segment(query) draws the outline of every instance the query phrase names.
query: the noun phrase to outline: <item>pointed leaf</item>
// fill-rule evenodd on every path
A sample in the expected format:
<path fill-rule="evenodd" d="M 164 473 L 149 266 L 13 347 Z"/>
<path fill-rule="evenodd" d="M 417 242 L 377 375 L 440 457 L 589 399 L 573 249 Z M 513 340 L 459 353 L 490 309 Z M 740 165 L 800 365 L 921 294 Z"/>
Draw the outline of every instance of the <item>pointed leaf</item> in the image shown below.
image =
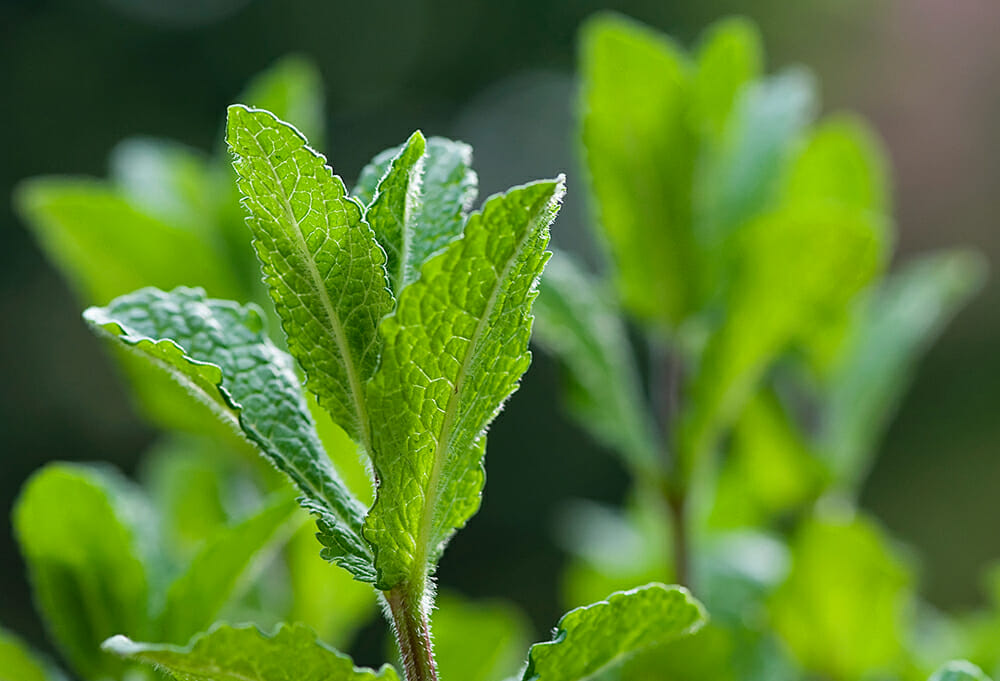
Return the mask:
<path fill-rule="evenodd" d="M 566 366 L 576 389 L 570 396 L 572 406 L 582 424 L 620 453 L 637 472 L 648 471 L 657 466 L 657 450 L 654 427 L 650 420 L 628 336 L 619 312 L 609 300 L 604 291 L 565 254 L 557 253 L 546 269 L 534 308 L 536 319 L 533 337 L 542 347 L 550 351 Z"/>
<path fill-rule="evenodd" d="M 840 481 L 852 489 L 866 472 L 878 441 L 903 394 L 916 361 L 941 332 L 946 324 L 983 284 L 987 268 L 980 255 L 971 252 L 951 251 L 922 257 L 906 264 L 888 277 L 864 299 L 857 315 L 857 321 L 829 384 L 821 439 L 823 450 Z"/>
<path fill-rule="evenodd" d="M 184 681 L 398 681 L 398 676 L 391 666 L 385 665 L 378 671 L 366 668 L 356 668 L 348 656 L 324 645 L 309 628 L 301 625 L 282 625 L 270 636 L 250 626 L 237 627 L 221 626 L 197 637 L 186 647 L 134 642 L 123 636 L 116 636 L 104 642 L 103 649 L 130 660 L 143 662 L 164 670 Z"/>
<path fill-rule="evenodd" d="M 375 545 L 379 588 L 388 589 L 411 577 L 421 579 L 451 534 L 477 510 L 484 478 L 482 466 L 486 429 L 529 365 L 530 309 L 534 288 L 547 257 L 548 227 L 554 218 L 563 193 L 562 179 L 524 185 L 489 199 L 482 210 L 470 217 L 463 236 L 424 266 L 417 281 L 402 290 L 396 311 L 382 322 L 380 330 L 385 342 L 381 365 L 368 390 L 375 430 L 374 464 L 379 482 L 376 501 L 366 521 L 365 536 Z"/>
<path fill-rule="evenodd" d="M 124 667 L 100 654 L 99 643 L 117 631 L 139 636 L 147 635 L 149 599 L 148 576 L 140 550 L 142 506 L 125 480 L 117 478 L 112 471 L 60 463 L 46 465 L 27 482 L 13 510 L 13 525 L 27 566 L 35 601 L 57 646 L 78 675 L 87 679 L 118 677 Z"/>
<path fill-rule="evenodd" d="M 706 621 L 705 609 L 684 588 L 653 583 L 633 590 L 612 594 L 607 600 L 571 611 L 561 618 L 552 642 L 536 644 L 530 649 L 528 666 L 523 676 L 523 681 L 584 681 L 621 664 L 640 651 L 668 643 L 698 631 Z"/>
<path fill-rule="evenodd" d="M 990 681 L 990 679 L 978 666 L 966 661 L 952 661 L 945 664 L 930 677 L 929 681 Z"/>
<path fill-rule="evenodd" d="M 364 382 L 372 375 L 378 361 L 380 344 L 376 331 L 379 320 L 393 308 L 384 268 L 385 256 L 367 223 L 362 220 L 360 205 L 347 196 L 342 182 L 325 163 L 325 158 L 307 146 L 306 140 L 293 128 L 266 112 L 237 105 L 229 108 L 227 138 L 239 178 L 238 182 L 264 275 L 288 339 L 289 350 L 306 372 L 307 384 L 341 427 L 367 450 L 370 426 L 363 393 Z"/>
<path fill-rule="evenodd" d="M 581 41 L 583 92 L 581 103 L 582 139 L 597 220 L 607 240 L 616 268 L 618 286 L 625 308 L 643 321 L 676 323 L 691 310 L 695 277 L 694 239 L 691 229 L 691 193 L 696 141 L 689 124 L 690 67 L 682 53 L 664 36 L 625 18 L 605 14 L 589 21 L 583 29 Z"/>
<path fill-rule="evenodd" d="M 420 268 L 430 257 L 460 236 L 469 210 L 477 194 L 478 180 L 471 168 L 472 149 L 467 144 L 433 136 L 427 140 L 422 161 L 416 158 L 413 136 L 405 145 L 396 148 L 397 153 L 388 164 L 383 159 L 384 152 L 363 170 L 355 196 L 363 200 L 371 194 L 366 215 L 388 257 L 387 269 L 393 291 L 398 292 L 417 277 Z M 406 219 L 389 220 L 385 229 L 378 223 L 385 221 L 383 204 L 387 204 L 394 214 Z M 377 187 L 370 190 L 368 186 L 379 172 Z M 402 194 L 399 190 L 404 180 L 410 194 Z"/>
<path fill-rule="evenodd" d="M 212 624 L 221 610 L 250 580 L 281 541 L 286 538 L 298 523 L 297 506 L 285 493 L 279 493 L 281 497 L 247 519 L 231 527 L 224 528 L 198 552 L 182 574 L 171 584 L 160 622 L 160 635 L 165 641 L 183 643 Z"/>
<path fill-rule="evenodd" d="M 91 308 L 84 313 L 88 322 L 166 370 L 198 399 L 211 406 L 222 419 L 244 434 L 276 467 L 288 475 L 303 494 L 302 504 L 317 516 L 328 559 L 346 567 L 360 579 L 371 580 L 371 552 L 359 534 L 365 510 L 341 483 L 320 443 L 290 357 L 276 348 L 266 336 L 260 311 L 254 305 L 242 306 L 230 301 L 207 299 L 201 289 L 180 288 L 170 293 L 148 288 L 115 300 L 107 308 Z"/>
<path fill-rule="evenodd" d="M 718 139 L 722 135 L 733 109 L 744 87 L 758 78 L 763 68 L 763 48 L 759 32 L 754 24 L 748 20 L 740 18 L 729 18 L 718 21 L 710 27 L 704 36 L 695 57 L 694 111 L 693 116 L 711 138 Z"/>

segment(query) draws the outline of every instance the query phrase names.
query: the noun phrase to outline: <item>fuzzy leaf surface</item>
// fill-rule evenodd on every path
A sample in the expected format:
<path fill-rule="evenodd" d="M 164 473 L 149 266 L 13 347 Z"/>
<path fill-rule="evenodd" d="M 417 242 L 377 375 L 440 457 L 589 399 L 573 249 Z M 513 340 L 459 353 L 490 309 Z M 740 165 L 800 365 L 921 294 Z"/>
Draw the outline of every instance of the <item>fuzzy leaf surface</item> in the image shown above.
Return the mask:
<path fill-rule="evenodd" d="M 613 593 L 607 600 L 570 611 L 559 621 L 552 642 L 534 644 L 529 653 L 529 662 L 522 681 L 582 681 L 592 678 L 623 663 L 640 651 L 668 643 L 696 632 L 703 626 L 707 618 L 703 606 L 683 588 L 653 583 L 629 591 Z"/>
<path fill-rule="evenodd" d="M 261 312 L 254 306 L 205 298 L 204 290 L 181 287 L 169 293 L 149 288 L 118 298 L 105 308 L 91 308 L 84 313 L 88 323 L 165 369 L 197 398 L 211 406 L 222 419 L 244 434 L 277 468 L 288 475 L 304 496 L 300 503 L 317 516 L 326 557 L 352 571 L 359 579 L 371 581 L 371 551 L 360 535 L 365 510 L 340 481 L 319 440 L 290 357 L 275 347 L 265 334 Z"/>
<path fill-rule="evenodd" d="M 379 356 L 378 321 L 394 307 L 384 268 L 385 256 L 356 201 L 347 196 L 342 180 L 332 173 L 323 156 L 311 149 L 298 131 L 267 112 L 236 105 L 229 108 L 226 139 L 235 157 L 234 163 L 255 246 L 268 287 L 288 339 L 288 348 L 306 372 L 307 384 L 341 427 L 368 450 L 369 421 L 363 393 L 364 384 L 374 372 Z"/>
<path fill-rule="evenodd" d="M 389 589 L 410 577 L 421 579 L 454 530 L 462 526 L 478 508 L 484 477 L 482 465 L 486 429 L 531 362 L 527 348 L 531 327 L 530 309 L 535 286 L 547 258 L 548 226 L 554 218 L 563 192 L 562 179 L 522 185 L 487 201 L 482 212 L 471 215 L 462 237 L 423 266 L 420 278 L 401 292 L 396 311 L 381 323 L 384 346 L 381 367 L 369 386 L 369 399 L 376 428 L 373 454 L 379 484 L 376 500 L 366 520 L 365 536 L 375 546 L 379 588 Z"/>
<path fill-rule="evenodd" d="M 219 626 L 197 637 L 186 647 L 163 644 L 139 643 L 122 636 L 116 636 L 104 642 L 103 649 L 129 660 L 146 663 L 168 672 L 180 681 L 398 681 L 398 676 L 392 666 L 386 665 L 379 670 L 355 667 L 350 657 L 323 644 L 309 628 L 301 625 L 282 625 L 270 636 L 253 627 Z"/>

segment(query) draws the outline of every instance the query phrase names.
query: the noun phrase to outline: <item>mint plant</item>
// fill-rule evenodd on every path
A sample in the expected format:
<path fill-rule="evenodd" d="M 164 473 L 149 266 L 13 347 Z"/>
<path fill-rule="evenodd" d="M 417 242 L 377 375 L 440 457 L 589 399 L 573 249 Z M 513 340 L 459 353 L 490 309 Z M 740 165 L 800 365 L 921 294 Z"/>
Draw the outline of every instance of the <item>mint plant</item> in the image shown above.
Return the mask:
<path fill-rule="evenodd" d="M 765 77 L 759 35 L 746 20 L 726 20 L 711 28 L 691 55 L 655 31 L 615 15 L 600 15 L 581 32 L 579 138 L 599 236 L 607 255 L 602 277 L 559 252 L 546 272 L 537 306 L 537 342 L 561 361 L 566 379 L 566 404 L 584 427 L 619 456 L 635 481 L 625 512 L 585 504 L 566 513 L 566 546 L 576 557 L 566 577 L 567 602 L 572 606 L 620 586 L 654 579 L 683 582 L 702 598 L 713 619 L 699 634 L 636 659 L 621 672 L 626 679 L 794 679 L 809 675 L 846 681 L 883 673 L 888 678 L 922 678 L 950 655 L 974 655 L 973 647 L 918 643 L 913 611 L 918 605 L 910 569 L 878 526 L 855 508 L 861 482 L 917 357 L 982 282 L 982 260 L 974 253 L 955 251 L 920 257 L 885 275 L 892 244 L 891 204 L 885 160 L 873 134 L 856 118 L 839 113 L 812 125 L 816 99 L 810 75 L 801 68 Z M 993 655 L 976 657 L 983 664 L 997 664 Z"/>

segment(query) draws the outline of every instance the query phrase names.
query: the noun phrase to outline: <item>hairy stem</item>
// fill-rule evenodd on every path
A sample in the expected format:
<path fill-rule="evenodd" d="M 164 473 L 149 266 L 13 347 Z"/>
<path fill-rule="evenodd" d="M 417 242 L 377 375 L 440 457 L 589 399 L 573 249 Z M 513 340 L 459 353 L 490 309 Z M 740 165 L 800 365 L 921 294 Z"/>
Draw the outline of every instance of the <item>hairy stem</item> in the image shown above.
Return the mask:
<path fill-rule="evenodd" d="M 385 592 L 395 636 L 403 662 L 405 681 L 437 681 L 437 670 L 433 652 L 428 605 L 425 601 L 424 586 L 414 587 L 407 583 Z"/>

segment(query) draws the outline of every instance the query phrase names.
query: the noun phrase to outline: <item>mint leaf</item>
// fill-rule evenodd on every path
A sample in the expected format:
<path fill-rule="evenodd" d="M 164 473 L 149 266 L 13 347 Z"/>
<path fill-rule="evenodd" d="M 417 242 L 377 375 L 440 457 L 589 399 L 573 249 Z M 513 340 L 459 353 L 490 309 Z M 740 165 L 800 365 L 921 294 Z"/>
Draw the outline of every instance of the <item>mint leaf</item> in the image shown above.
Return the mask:
<path fill-rule="evenodd" d="M 17 637 L 0 627 L 0 681 L 65 681 L 65 677 L 57 669 L 41 658 Z"/>
<path fill-rule="evenodd" d="M 961 661 L 952 661 L 945 664 L 930 677 L 929 681 L 990 681 L 990 678 L 977 666 L 969 662 L 963 660 Z"/>
<path fill-rule="evenodd" d="M 391 666 L 385 665 L 379 671 L 355 667 L 348 656 L 324 645 L 309 628 L 301 625 L 282 625 L 270 636 L 252 627 L 219 626 L 197 637 L 186 647 L 162 644 L 137 643 L 123 636 L 116 636 L 104 642 L 103 649 L 124 658 L 156 666 L 185 681 L 398 681 L 398 676 Z"/>
<path fill-rule="evenodd" d="M 219 531 L 217 535 L 206 543 L 190 562 L 184 572 L 170 585 L 162 615 L 159 619 L 161 637 L 168 642 L 185 642 L 194 634 L 210 626 L 227 602 L 253 578 L 268 555 L 278 548 L 274 545 L 287 538 L 297 522 L 297 507 L 287 495 L 280 493 L 281 498 L 269 504 L 246 520 Z"/>
<path fill-rule="evenodd" d="M 693 96 L 693 118 L 704 130 L 709 139 L 717 139 L 722 136 L 733 109 L 743 89 L 758 78 L 762 72 L 764 56 L 760 33 L 752 22 L 739 18 L 729 18 L 718 21 L 708 29 L 702 39 L 695 56 L 695 74 Z"/>
<path fill-rule="evenodd" d="M 675 324 L 691 310 L 697 271 L 691 220 L 691 195 L 696 141 L 688 124 L 691 68 L 677 47 L 664 36 L 620 16 L 604 14 L 586 22 L 581 35 L 581 63 L 583 90 L 581 103 L 582 139 L 598 223 L 602 226 L 615 264 L 618 287 L 625 308 L 642 321 Z"/>
<path fill-rule="evenodd" d="M 84 315 L 89 323 L 166 370 L 196 397 L 213 408 L 224 421 L 244 434 L 275 466 L 289 476 L 303 494 L 302 505 L 317 516 L 326 558 L 347 568 L 361 580 L 372 580 L 370 549 L 360 535 L 365 510 L 342 484 L 320 444 L 290 357 L 276 348 L 266 336 L 260 311 L 254 306 L 206 298 L 203 290 L 180 287 L 171 293 L 149 288 L 118 298 L 105 308 L 89 308 Z"/>
<path fill-rule="evenodd" d="M 393 302 L 384 270 L 385 256 L 368 224 L 362 220 L 361 207 L 347 195 L 343 183 L 297 131 L 268 112 L 236 105 L 229 108 L 227 140 L 235 158 L 238 182 L 266 282 L 288 338 L 289 349 L 304 369 L 309 387 L 338 424 L 368 452 L 370 426 L 363 391 L 378 362 L 380 343 L 376 331 L 379 320 L 392 309 Z"/>
<path fill-rule="evenodd" d="M 961 251 L 952 251 L 916 258 L 890 275 L 862 300 L 855 327 L 849 335 L 840 361 L 835 367 L 827 389 L 825 419 L 821 433 L 821 447 L 838 477 L 852 489 L 866 473 L 878 441 L 900 401 L 916 362 L 959 310 L 984 284 L 986 265 L 978 254 Z"/>
<path fill-rule="evenodd" d="M 604 291 L 565 254 L 558 252 L 546 268 L 534 308 L 536 318 L 534 340 L 558 357 L 568 370 L 572 389 L 568 396 L 571 407 L 581 424 L 624 456 L 631 467 L 639 474 L 656 468 L 658 451 L 654 426 L 650 421 L 632 351 L 621 315 Z"/>
<path fill-rule="evenodd" d="M 893 671 L 902 653 L 907 621 L 911 620 L 910 607 L 912 578 L 905 564 L 894 554 L 884 533 L 873 523 L 862 517 L 812 517 L 798 531 L 792 542 L 792 567 L 787 579 L 774 594 L 770 603 L 773 625 L 794 657 L 808 671 L 819 676 L 842 679 L 856 679 Z"/>
<path fill-rule="evenodd" d="M 607 600 L 570 611 L 560 620 L 552 641 L 533 645 L 529 654 L 528 666 L 522 677 L 524 681 L 584 681 L 621 664 L 640 651 L 668 643 L 698 631 L 706 621 L 705 610 L 685 589 L 654 583 L 633 590 L 612 594 Z"/>
<path fill-rule="evenodd" d="M 378 241 L 386 252 L 386 266 L 391 290 L 398 293 L 404 285 L 404 276 L 414 239 L 414 213 L 419 205 L 421 176 L 426 142 L 419 131 L 414 133 L 392 160 L 383 176 L 379 181 L 372 199 L 365 212 L 365 218 L 371 226 Z"/>
<path fill-rule="evenodd" d="M 478 180 L 471 167 L 472 148 L 463 143 L 437 137 L 417 141 L 415 133 L 406 144 L 378 155 L 363 171 L 354 195 L 368 205 L 366 216 L 388 256 L 387 270 L 393 291 L 398 292 L 417 277 L 420 268 L 427 259 L 460 236 L 469 210 L 477 194 Z M 396 155 L 385 158 L 393 150 Z"/>
<path fill-rule="evenodd" d="M 58 648 L 80 676 L 88 679 L 120 677 L 124 666 L 104 658 L 99 649 L 100 642 L 114 633 L 123 632 L 138 636 L 147 635 L 149 599 L 148 572 L 139 548 L 146 522 L 142 515 L 146 512 L 133 489 L 109 470 L 60 463 L 47 465 L 29 479 L 15 505 L 13 513 L 13 526 L 27 567 L 35 601 Z"/>
<path fill-rule="evenodd" d="M 368 388 L 373 420 L 376 424 L 373 457 L 379 483 L 376 500 L 365 522 L 365 536 L 376 548 L 377 587 L 387 590 L 411 577 L 421 581 L 452 532 L 463 525 L 478 507 L 484 476 L 481 462 L 485 446 L 484 431 L 529 365 L 530 308 L 534 288 L 547 257 L 548 227 L 555 216 L 564 190 L 562 179 L 525 185 L 489 199 L 481 212 L 470 216 L 464 236 L 423 266 L 420 278 L 402 290 L 395 312 L 383 321 L 379 330 L 385 344 L 380 367 Z"/>

